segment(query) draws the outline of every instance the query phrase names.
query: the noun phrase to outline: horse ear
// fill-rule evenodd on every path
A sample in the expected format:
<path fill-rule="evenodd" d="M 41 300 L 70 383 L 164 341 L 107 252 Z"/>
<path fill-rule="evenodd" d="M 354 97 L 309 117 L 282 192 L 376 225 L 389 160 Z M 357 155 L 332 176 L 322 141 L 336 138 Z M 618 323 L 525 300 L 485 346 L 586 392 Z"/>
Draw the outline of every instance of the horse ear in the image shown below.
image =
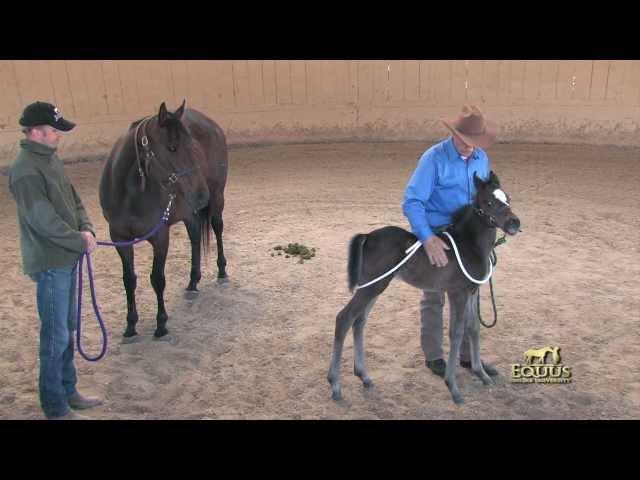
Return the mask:
<path fill-rule="evenodd" d="M 500 186 L 500 182 L 496 174 L 492 171 L 490 173 L 490 177 L 489 179 L 491 183 L 498 187 Z"/>
<path fill-rule="evenodd" d="M 175 117 L 179 120 L 183 114 L 184 112 L 186 101 L 186 99 L 183 99 L 182 105 L 174 112 Z"/>
<path fill-rule="evenodd" d="M 165 103 L 163 101 L 160 107 L 158 115 L 159 123 L 162 126 L 165 122 L 167 118 L 167 111 Z"/>

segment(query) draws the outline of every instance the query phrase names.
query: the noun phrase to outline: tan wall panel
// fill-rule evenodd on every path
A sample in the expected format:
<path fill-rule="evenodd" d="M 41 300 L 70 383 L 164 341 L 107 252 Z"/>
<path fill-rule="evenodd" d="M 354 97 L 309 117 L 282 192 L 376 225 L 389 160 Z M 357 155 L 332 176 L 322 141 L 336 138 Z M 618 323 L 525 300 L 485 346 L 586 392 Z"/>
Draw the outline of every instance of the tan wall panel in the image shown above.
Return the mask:
<path fill-rule="evenodd" d="M 108 113 L 105 80 L 101 61 L 88 61 L 83 64 L 87 96 L 88 114 L 90 121 L 100 121 L 101 117 Z M 156 91 L 161 93 L 167 89 L 158 87 Z M 165 78 L 163 74 L 160 78 Z"/>
<path fill-rule="evenodd" d="M 525 63 L 523 83 L 523 100 L 527 101 L 533 104 L 539 103 L 540 98 L 540 81 L 541 67 L 543 66 L 540 61 L 527 61 Z"/>
<path fill-rule="evenodd" d="M 589 100 L 593 102 L 602 103 L 605 99 L 608 80 L 610 65 L 611 61 L 596 60 L 594 63 L 591 81 L 590 94 Z"/>
<path fill-rule="evenodd" d="M 265 104 L 264 96 L 263 73 L 263 67 L 262 62 L 247 62 L 249 91 L 250 103 L 252 106 Z"/>
<path fill-rule="evenodd" d="M 432 80 L 433 62 L 425 61 L 418 61 L 419 71 L 419 100 L 422 102 L 432 102 Z"/>
<path fill-rule="evenodd" d="M 454 71 L 459 77 L 455 79 L 452 92 L 454 93 L 453 98 L 454 102 L 475 103 L 479 104 L 482 103 L 483 91 L 483 72 L 484 66 L 482 60 L 471 60 L 462 62 L 455 62 Z M 465 90 L 458 89 L 461 84 Z"/>
<path fill-rule="evenodd" d="M 334 92 L 333 97 L 333 104 L 344 105 L 349 103 L 350 99 L 349 76 L 349 61 L 332 61 L 327 63 L 327 68 L 326 72 L 331 90 Z M 399 81 L 403 81 L 401 77 Z"/>
<path fill-rule="evenodd" d="M 132 121 L 142 116 L 141 114 L 140 101 L 138 94 L 138 84 L 136 62 L 134 61 L 120 61 L 118 64 L 118 68 L 122 90 L 122 95 L 125 114 L 133 116 Z M 72 96 L 75 102 L 75 94 L 72 87 Z"/>
<path fill-rule="evenodd" d="M 433 105 L 449 105 L 451 98 L 451 85 L 452 61 L 443 60 L 433 61 L 431 68 L 432 73 L 431 77 L 432 81 L 431 94 Z"/>
<path fill-rule="evenodd" d="M 182 61 L 173 61 L 169 63 L 172 87 L 173 99 L 173 104 L 176 105 L 181 104 L 183 100 L 186 100 L 187 105 L 191 100 L 188 91 L 188 75 L 186 62 Z"/>
<path fill-rule="evenodd" d="M 623 89 L 623 100 L 625 104 L 634 105 L 639 105 L 640 85 L 640 61 L 632 61 L 628 66 Z"/>
<path fill-rule="evenodd" d="M 495 105 L 499 103 L 501 82 L 500 74 L 501 74 L 501 61 L 483 61 L 482 84 L 483 85 L 482 96 L 482 102 L 491 105 Z"/>
<path fill-rule="evenodd" d="M 214 74 L 208 77 L 210 82 L 206 85 L 203 85 L 203 88 L 212 90 L 217 93 L 218 105 L 223 111 L 230 111 L 238 107 L 234 92 L 233 65 L 233 61 L 223 61 L 213 63 Z M 206 70 L 211 70 L 210 63 L 205 63 Z"/>
<path fill-rule="evenodd" d="M 589 92 L 592 78 L 593 61 L 588 61 L 580 60 L 574 62 L 575 64 L 574 77 L 575 75 L 573 90 L 571 94 L 571 100 L 578 102 L 583 102 L 587 101 L 589 97 Z"/>
<path fill-rule="evenodd" d="M 525 78 L 528 62 L 524 61 L 514 61 L 512 64 L 511 79 L 510 86 L 511 102 L 518 104 L 524 103 L 525 95 Z"/>
<path fill-rule="evenodd" d="M 375 67 L 372 62 L 360 61 L 357 64 L 358 92 L 357 101 L 359 105 L 365 106 L 370 105 L 374 102 L 375 96 L 374 79 Z"/>
<path fill-rule="evenodd" d="M 410 102 L 417 102 L 419 99 L 419 87 L 420 83 L 419 72 L 419 62 L 415 61 L 403 61 L 404 75 L 404 80 L 403 84 L 404 96 L 404 100 Z"/>
<path fill-rule="evenodd" d="M 0 88 L 0 120 L 0 131 L 6 128 L 10 128 L 16 124 L 24 107 L 21 100 L 17 81 L 15 75 L 14 62 L 8 61 L 0 61 L 0 78 L 2 82 L 2 88 Z"/>
<path fill-rule="evenodd" d="M 356 104 L 358 100 L 358 62 L 352 61 L 348 61 L 348 97 L 347 99 L 350 104 Z"/>
<path fill-rule="evenodd" d="M 292 103 L 291 71 L 290 62 L 288 61 L 275 61 L 276 83 L 276 97 L 278 105 L 288 105 Z"/>
<path fill-rule="evenodd" d="M 498 62 L 499 64 L 499 88 L 498 97 L 495 102 L 499 105 L 505 105 L 509 103 L 509 91 L 511 84 L 511 80 L 510 76 L 513 62 L 504 60 Z"/>
<path fill-rule="evenodd" d="M 606 102 L 613 105 L 621 103 L 622 97 L 622 89 L 624 82 L 625 72 L 627 65 L 627 61 L 610 61 L 610 66 L 605 97 Z"/>
<path fill-rule="evenodd" d="M 275 61 L 262 61 L 263 70 L 262 70 L 264 90 L 264 99 L 265 105 L 277 105 L 276 96 L 276 86 Z"/>
<path fill-rule="evenodd" d="M 469 88 L 473 88 L 474 92 L 480 90 L 481 86 L 481 74 L 477 76 L 480 80 L 476 81 L 476 86 L 471 86 L 468 75 L 468 72 L 471 67 L 472 60 L 468 62 L 458 60 L 451 62 L 451 63 L 450 88 L 450 96 L 449 100 L 451 100 L 445 104 L 462 104 L 467 102 L 470 95 Z M 481 68 L 478 61 L 474 61 L 474 69 L 477 67 Z M 479 99 L 479 94 L 475 96 Z"/>
<path fill-rule="evenodd" d="M 60 154 L 77 156 L 108 151 L 117 137 L 136 119 L 154 114 L 163 100 L 172 111 L 185 99 L 188 106 L 201 110 L 219 122 L 231 143 L 356 139 L 369 140 L 409 139 L 428 140 L 440 138 L 447 134 L 438 120 L 444 116 L 454 116 L 463 103 L 475 102 L 501 126 L 500 139 L 504 141 L 543 141 L 607 144 L 640 145 L 640 61 L 435 60 L 431 61 L 374 60 L 294 61 L 282 60 L 236 61 L 123 61 L 111 60 L 73 61 L 0 61 L 0 166 L 11 162 L 21 135 L 17 121 L 26 103 L 39 99 L 56 103 L 66 117 L 78 123 L 78 127 L 64 139 Z"/>
<path fill-rule="evenodd" d="M 306 105 L 307 101 L 306 72 L 306 62 L 303 61 L 299 62 L 294 61 L 290 63 L 291 71 L 291 85 L 292 103 L 295 105 Z"/>
<path fill-rule="evenodd" d="M 121 86 L 120 86 L 118 62 L 116 61 L 101 61 L 101 66 L 105 88 L 105 98 L 107 114 L 122 114 L 124 111 L 124 104 Z M 58 97 L 60 89 L 66 90 L 67 88 L 66 82 L 60 82 L 60 87 L 55 89 Z M 51 62 L 52 64 L 51 68 L 55 69 L 59 62 Z"/>
<path fill-rule="evenodd" d="M 232 65 L 234 94 L 235 102 L 238 107 L 246 107 L 251 104 L 250 90 L 249 85 L 249 78 L 248 61 L 234 61 Z"/>

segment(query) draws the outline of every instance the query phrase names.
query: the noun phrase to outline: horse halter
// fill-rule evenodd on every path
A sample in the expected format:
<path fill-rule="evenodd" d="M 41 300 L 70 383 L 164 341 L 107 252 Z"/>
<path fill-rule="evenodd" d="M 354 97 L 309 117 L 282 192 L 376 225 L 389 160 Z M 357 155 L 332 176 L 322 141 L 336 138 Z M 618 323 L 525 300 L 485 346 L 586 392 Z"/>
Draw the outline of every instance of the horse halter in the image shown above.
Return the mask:
<path fill-rule="evenodd" d="M 151 116 L 146 118 L 138 124 L 134 133 L 134 141 L 138 173 L 141 178 L 142 187 L 142 191 L 144 191 L 146 186 L 146 178 L 145 173 L 140 162 L 140 157 L 138 147 L 138 131 L 142 126 L 142 136 L 140 142 L 144 150 L 146 165 L 149 165 L 156 157 L 149 144 L 148 137 L 146 133 L 146 123 L 154 117 Z M 169 194 L 175 198 L 174 186 L 181 177 L 188 175 L 195 169 L 193 168 L 187 169 L 180 171 L 177 170 L 170 160 L 167 161 L 174 171 L 170 173 L 166 181 L 166 187 L 163 182 L 160 182 L 160 186 L 169 192 Z"/>
<path fill-rule="evenodd" d="M 138 149 L 138 130 L 142 127 L 142 136 L 140 142 L 144 150 L 146 166 L 157 157 L 149 145 L 149 140 L 146 131 L 146 123 L 154 117 L 152 116 L 145 118 L 138 124 L 134 133 L 134 141 L 138 173 L 141 178 L 141 187 L 144 192 L 146 184 L 146 178 L 145 173 L 140 162 L 140 157 Z M 173 165 L 170 159 L 167 160 L 173 171 L 169 173 L 167 180 L 159 182 L 159 185 L 168 192 L 170 207 L 177 195 L 175 191 L 175 185 L 180 178 L 191 174 L 196 168 L 190 168 L 180 171 Z M 192 210 L 196 216 L 198 211 L 189 200 L 188 196 L 183 195 L 185 200 Z"/>
<path fill-rule="evenodd" d="M 497 228 L 498 226 L 495 217 L 490 214 L 486 212 L 481 208 L 474 205 L 473 210 L 481 219 L 487 220 L 487 225 L 492 228 Z"/>

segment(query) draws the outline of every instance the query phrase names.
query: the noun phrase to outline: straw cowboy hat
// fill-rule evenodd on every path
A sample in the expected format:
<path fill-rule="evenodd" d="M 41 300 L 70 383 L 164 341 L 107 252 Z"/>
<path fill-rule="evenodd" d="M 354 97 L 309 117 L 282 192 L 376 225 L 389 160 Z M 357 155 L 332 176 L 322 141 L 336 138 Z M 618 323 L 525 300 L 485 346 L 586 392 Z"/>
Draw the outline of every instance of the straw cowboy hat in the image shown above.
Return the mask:
<path fill-rule="evenodd" d="M 496 138 L 498 130 L 497 124 L 485 119 L 479 108 L 473 105 L 464 105 L 460 114 L 454 119 L 442 119 L 442 121 L 451 132 L 468 145 L 482 148 L 486 148 L 492 145 Z"/>

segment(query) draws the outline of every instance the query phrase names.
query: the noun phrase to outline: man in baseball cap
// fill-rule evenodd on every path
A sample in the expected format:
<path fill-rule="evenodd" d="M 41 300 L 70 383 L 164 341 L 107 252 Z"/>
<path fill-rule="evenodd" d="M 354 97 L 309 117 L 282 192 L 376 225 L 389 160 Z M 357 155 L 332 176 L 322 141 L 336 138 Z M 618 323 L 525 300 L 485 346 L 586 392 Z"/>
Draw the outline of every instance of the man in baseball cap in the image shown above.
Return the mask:
<path fill-rule="evenodd" d="M 57 107 L 47 102 L 35 102 L 26 107 L 19 121 L 26 138 L 21 140 L 18 155 L 10 170 L 9 188 L 16 202 L 23 270 L 36 284 L 36 305 L 40 317 L 39 380 L 40 404 L 47 419 L 81 419 L 86 418 L 71 411 L 95 407 L 103 403 L 101 399 L 82 396 L 76 388 L 77 378 L 74 362 L 74 331 L 76 327 L 76 280 L 78 259 L 83 252 L 92 252 L 97 246 L 93 228 L 80 197 L 64 172 L 64 165 L 57 155 L 57 146 L 64 133 L 74 128 L 75 124 L 63 118 Z"/>
<path fill-rule="evenodd" d="M 28 105 L 24 110 L 19 122 L 22 127 L 36 127 L 44 125 L 48 125 L 58 130 L 65 132 L 72 130 L 75 126 L 74 123 L 63 118 L 61 113 L 57 107 L 49 103 L 37 101 Z"/>

